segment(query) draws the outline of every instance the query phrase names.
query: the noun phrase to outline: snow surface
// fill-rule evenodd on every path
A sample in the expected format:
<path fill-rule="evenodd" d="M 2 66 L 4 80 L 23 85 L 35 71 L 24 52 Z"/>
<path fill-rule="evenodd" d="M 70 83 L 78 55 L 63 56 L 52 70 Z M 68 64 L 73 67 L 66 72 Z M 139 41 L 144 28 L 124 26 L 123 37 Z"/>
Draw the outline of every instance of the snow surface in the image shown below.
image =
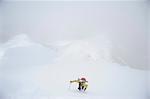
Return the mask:
<path fill-rule="evenodd" d="M 97 42 L 92 39 L 77 40 L 67 41 L 60 41 L 49 44 L 51 47 L 47 47 L 33 41 L 25 34 L 20 34 L 10 40 L 6 44 L 1 44 L 0 49 L 0 99 L 147 99 L 147 79 L 146 72 L 141 70 L 132 69 L 127 66 L 123 66 L 113 61 L 111 57 L 111 44 L 105 38 L 101 38 L 102 42 L 97 44 Z M 77 84 L 69 84 L 69 81 L 80 77 L 86 77 L 89 82 L 89 86 L 86 92 L 79 92 L 77 89 Z"/>

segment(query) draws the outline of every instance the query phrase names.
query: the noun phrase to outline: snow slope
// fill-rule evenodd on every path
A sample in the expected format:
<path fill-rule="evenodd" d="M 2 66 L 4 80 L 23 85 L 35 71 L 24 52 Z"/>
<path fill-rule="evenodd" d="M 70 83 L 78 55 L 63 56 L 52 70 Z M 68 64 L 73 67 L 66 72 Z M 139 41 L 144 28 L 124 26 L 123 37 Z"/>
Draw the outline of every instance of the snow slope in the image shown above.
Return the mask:
<path fill-rule="evenodd" d="M 144 71 L 132 69 L 127 66 L 123 66 L 119 64 L 114 62 L 111 58 L 110 46 L 103 42 L 99 45 L 103 47 L 98 47 L 95 43 L 90 40 L 81 40 L 63 41 L 55 42 L 48 47 L 46 47 L 33 41 L 27 36 L 24 33 L 13 38 L 6 43 L 1 45 L 0 50 L 0 81 L 0 99 L 75 99 L 100 99 L 98 98 L 107 99 L 147 99 L 146 72 Z M 77 79 L 79 77 L 86 77 L 89 82 L 89 85 L 88 89 L 85 93 L 81 93 L 77 91 L 77 84 L 69 84 L 69 80 Z"/>

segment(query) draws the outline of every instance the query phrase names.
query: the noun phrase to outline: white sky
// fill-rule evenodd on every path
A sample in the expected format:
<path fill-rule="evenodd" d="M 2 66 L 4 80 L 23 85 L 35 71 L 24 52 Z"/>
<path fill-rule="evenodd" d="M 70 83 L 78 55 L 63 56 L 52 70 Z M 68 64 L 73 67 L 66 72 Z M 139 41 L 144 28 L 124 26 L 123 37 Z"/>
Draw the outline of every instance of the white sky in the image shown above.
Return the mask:
<path fill-rule="evenodd" d="M 2 27 L 1 38 L 1 42 L 2 40 L 6 41 L 11 37 L 17 34 L 21 33 L 25 33 L 32 37 L 38 41 L 44 43 L 60 40 L 67 40 L 87 38 L 93 36 L 101 34 L 108 35 L 111 40 L 114 48 L 113 52 L 115 56 L 120 56 L 131 65 L 137 67 L 147 67 L 147 51 L 148 53 L 147 45 L 148 41 L 147 24 L 147 15 L 146 4 L 142 2 L 128 2 L 124 3 L 118 2 L 100 2 L 96 3 L 92 2 L 81 2 L 83 3 L 78 2 L 74 3 L 70 2 L 41 2 L 6 2 L 3 6 L 2 14 L 3 20 L 2 18 L 3 23 L 1 29 Z"/>
<path fill-rule="evenodd" d="M 147 0 L 1 0 L 4 1 L 149 1 Z"/>

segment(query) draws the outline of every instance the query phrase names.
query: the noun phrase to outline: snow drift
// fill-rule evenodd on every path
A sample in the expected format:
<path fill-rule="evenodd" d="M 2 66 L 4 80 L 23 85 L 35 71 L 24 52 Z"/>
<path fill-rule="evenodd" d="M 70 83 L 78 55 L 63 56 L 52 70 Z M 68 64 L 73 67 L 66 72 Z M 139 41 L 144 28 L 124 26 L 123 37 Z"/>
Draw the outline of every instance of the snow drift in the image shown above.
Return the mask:
<path fill-rule="evenodd" d="M 65 98 L 72 99 L 76 98 L 78 99 L 89 98 L 98 99 L 96 98 L 111 99 L 118 99 L 122 98 L 127 99 L 147 99 L 146 78 L 146 72 L 140 70 L 136 70 L 132 69 L 127 66 L 122 66 L 118 63 L 114 63 L 111 57 L 111 45 L 108 40 L 102 37 L 100 44 L 96 40 L 90 39 L 78 40 L 53 42 L 47 47 L 33 41 L 25 34 L 21 34 L 13 38 L 6 43 L 1 45 L 0 50 L 0 81 L 0 98 L 3 99 L 61 99 Z M 88 90 L 84 93 L 79 93 L 76 88 L 78 84 L 73 84 L 69 86 L 69 80 L 77 79 L 79 77 L 86 77 L 89 82 L 89 86 Z"/>

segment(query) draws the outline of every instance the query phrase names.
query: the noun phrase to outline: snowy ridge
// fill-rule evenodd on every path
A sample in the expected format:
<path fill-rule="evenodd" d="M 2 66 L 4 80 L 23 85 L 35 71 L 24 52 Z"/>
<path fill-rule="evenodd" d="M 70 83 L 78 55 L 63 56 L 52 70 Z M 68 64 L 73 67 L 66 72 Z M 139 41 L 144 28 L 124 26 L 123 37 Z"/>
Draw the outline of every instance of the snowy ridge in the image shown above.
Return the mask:
<path fill-rule="evenodd" d="M 11 67 L 15 67 L 20 66 L 18 67 L 22 68 L 26 66 L 27 67 L 36 65 L 36 66 L 40 65 L 47 64 L 51 63 L 54 58 L 56 54 L 56 52 L 52 49 L 44 47 L 44 46 L 33 41 L 26 35 L 25 34 L 22 34 L 18 35 L 12 38 L 12 39 L 5 43 L 1 45 L 0 50 L 0 58 L 2 61 L 0 63 L 2 64 L 2 68 L 5 70 L 8 70 L 6 69 L 8 65 L 11 65 Z"/>
<path fill-rule="evenodd" d="M 75 40 L 67 41 L 60 41 L 54 42 L 50 44 L 49 45 L 54 48 L 56 48 L 56 49 L 59 54 L 59 60 L 65 61 L 62 59 L 69 59 L 71 61 L 94 61 L 92 62 L 97 61 L 106 61 L 111 62 L 114 60 L 111 57 L 111 49 L 110 42 L 106 39 L 103 38 L 103 36 L 97 41 L 96 41 L 92 39 Z"/>
<path fill-rule="evenodd" d="M 62 41 L 51 44 L 49 48 L 35 42 L 31 40 L 28 36 L 22 34 L 15 37 L 4 44 L 0 47 L 1 49 L 0 54 L 1 52 L 0 71 L 0 98 L 3 99 L 92 99 L 121 99 L 119 98 L 126 99 L 146 99 L 146 72 L 132 69 L 128 67 L 124 67 L 117 63 L 112 63 L 111 54 L 111 47 L 105 38 L 100 39 L 101 42 L 90 40 L 92 39 L 82 40 Z M 71 84 L 69 88 L 69 81 L 79 77 L 86 77 L 89 82 L 88 90 L 84 93 L 80 93 L 77 89 L 77 84 Z"/>
<path fill-rule="evenodd" d="M 80 59 L 78 60 L 89 58 L 87 59 L 91 60 L 95 61 L 99 59 L 100 57 L 98 53 L 99 53 L 98 49 L 95 49 L 97 48 L 88 42 L 76 41 L 75 41 L 71 43 L 70 46 L 67 47 L 62 56 L 63 57 L 67 57 L 74 58 L 71 60 L 75 60 Z"/>
<path fill-rule="evenodd" d="M 7 48 L 20 47 L 30 46 L 34 44 L 35 44 L 27 35 L 23 34 L 18 34 L 20 35 L 17 35 L 11 39 L 6 43 L 5 43 L 3 47 Z"/>
<path fill-rule="evenodd" d="M 18 35 L 12 38 L 7 42 L 3 44 L 0 45 L 0 60 L 1 60 L 5 53 L 7 49 L 18 47 L 21 47 L 30 46 L 34 44 L 28 37 L 28 36 L 24 34 L 19 34 L 21 35 Z"/>

